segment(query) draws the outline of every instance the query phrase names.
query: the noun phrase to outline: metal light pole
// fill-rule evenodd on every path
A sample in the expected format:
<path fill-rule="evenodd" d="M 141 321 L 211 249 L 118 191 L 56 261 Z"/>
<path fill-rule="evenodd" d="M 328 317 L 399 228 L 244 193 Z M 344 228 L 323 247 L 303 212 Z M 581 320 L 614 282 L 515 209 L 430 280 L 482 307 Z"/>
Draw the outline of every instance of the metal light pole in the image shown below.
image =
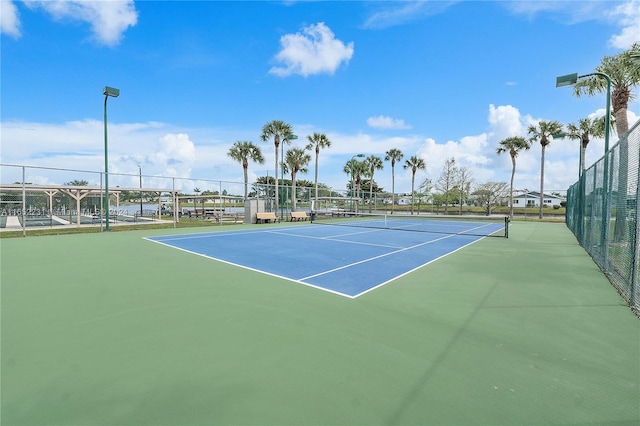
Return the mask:
<path fill-rule="evenodd" d="M 103 94 L 105 95 L 104 106 L 104 144 L 105 156 L 104 154 L 105 162 L 105 202 L 104 204 L 106 212 L 105 214 L 106 222 L 105 230 L 109 231 L 110 229 L 109 209 L 110 211 L 109 201 L 108 170 L 108 148 L 107 125 L 107 101 L 108 97 L 118 97 L 120 92 L 119 89 L 106 86 L 104 89 Z"/>
<path fill-rule="evenodd" d="M 611 105 L 611 79 L 606 73 L 596 72 L 580 76 L 576 73 L 560 76 L 556 78 L 556 87 L 562 87 L 576 84 L 578 79 L 591 76 L 599 76 L 605 78 L 607 84 L 606 99 L 605 122 L 605 126 L 604 143 L 605 141 L 604 154 L 603 187 L 603 217 L 601 235 L 603 246 L 603 253 L 604 265 L 608 264 L 609 217 L 609 199 L 607 195 L 609 192 L 609 180 L 608 176 L 609 160 L 608 152 L 609 152 L 610 127 Z M 584 175 L 581 175 L 579 182 L 581 190 L 580 200 L 584 201 Z"/>
<path fill-rule="evenodd" d="M 142 178 L 141 167 L 142 166 L 138 165 L 139 171 L 139 178 L 140 196 L 140 216 L 144 215 L 143 214 L 143 210 L 142 191 Z M 162 214 L 161 210 L 160 213 L 161 214 Z"/>
<path fill-rule="evenodd" d="M 285 166 L 284 153 L 284 145 L 285 141 L 288 141 L 298 139 L 298 136 L 294 134 L 289 134 L 284 136 L 281 145 L 281 174 L 280 185 L 284 186 L 284 170 Z M 281 216 L 281 221 L 285 220 L 284 219 L 284 198 L 280 204 Z M 278 192 L 278 198 L 282 192 L 281 193 L 280 188 L 277 188 Z"/>
<path fill-rule="evenodd" d="M 355 158 L 362 158 L 366 156 L 363 154 L 357 154 L 353 156 L 352 157 L 349 162 L 350 166 L 351 184 L 351 211 L 355 211 L 353 205 L 354 207 L 353 196 L 354 188 L 355 182 L 354 184 L 353 167 L 354 163 L 353 162 Z"/>

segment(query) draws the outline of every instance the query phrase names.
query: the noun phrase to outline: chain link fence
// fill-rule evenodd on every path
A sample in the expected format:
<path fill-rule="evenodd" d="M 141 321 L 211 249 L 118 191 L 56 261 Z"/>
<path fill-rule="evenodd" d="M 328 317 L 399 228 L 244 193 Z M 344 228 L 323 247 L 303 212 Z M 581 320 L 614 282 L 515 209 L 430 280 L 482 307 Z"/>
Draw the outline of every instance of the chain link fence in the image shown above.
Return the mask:
<path fill-rule="evenodd" d="M 581 244 L 636 313 L 640 313 L 640 290 L 638 284 L 638 274 L 640 250 L 640 230 L 637 219 L 640 212 L 637 201 L 639 196 L 640 122 L 639 120 L 601 159 L 583 173 L 578 182 L 571 186 L 568 192 L 566 222 Z"/>
<path fill-rule="evenodd" d="M 241 222 L 244 209 L 244 183 L 194 178 L 169 177 L 146 175 L 141 171 L 131 174 L 110 172 L 107 179 L 103 172 L 4 164 L 0 164 L 0 231 L 21 230 L 25 236 L 29 231 L 45 228 L 92 226 L 107 227 L 113 225 L 143 224 L 161 221 L 178 223 L 183 215 L 215 220 L 220 224 L 223 218 L 234 223 Z M 205 208 L 207 213 L 213 211 L 212 215 L 204 215 Z"/>
<path fill-rule="evenodd" d="M 141 168 L 138 173 L 124 173 L 110 172 L 107 180 L 104 172 L 5 164 L 0 164 L 0 231 L 22 230 L 24 235 L 31 231 L 46 227 L 57 228 L 64 226 L 95 226 L 140 224 L 167 221 L 180 224 L 182 218 L 210 220 L 218 224 L 251 222 L 251 218 L 245 218 L 245 186 L 243 182 L 196 178 L 170 177 L 144 174 Z M 452 198 L 447 206 L 436 198 L 436 193 L 405 193 L 371 192 L 365 187 L 337 189 L 318 184 L 317 195 L 314 185 L 306 181 L 297 181 L 294 189 L 289 179 L 281 179 L 276 189 L 275 180 L 267 175 L 246 186 L 247 199 L 259 199 L 265 212 L 274 212 L 280 220 L 287 220 L 293 211 L 331 215 L 343 211 L 354 211 L 374 213 L 423 214 L 480 214 L 478 201 L 472 193 L 465 199 Z M 515 215 L 535 216 L 537 195 L 525 190 L 515 193 Z M 554 213 L 563 197 L 562 191 L 553 191 L 545 199 L 548 214 Z M 493 208 L 508 208 L 508 198 L 502 198 Z M 108 210 L 106 201 L 107 185 L 109 196 Z"/>

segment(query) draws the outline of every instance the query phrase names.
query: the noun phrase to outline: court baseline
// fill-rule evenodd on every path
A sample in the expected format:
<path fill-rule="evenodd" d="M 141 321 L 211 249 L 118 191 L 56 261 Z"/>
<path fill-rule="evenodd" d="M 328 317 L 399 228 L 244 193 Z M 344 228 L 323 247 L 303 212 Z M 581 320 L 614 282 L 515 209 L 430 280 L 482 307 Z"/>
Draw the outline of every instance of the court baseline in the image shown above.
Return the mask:
<path fill-rule="evenodd" d="M 199 234 L 153 237 L 145 239 L 184 251 L 320 289 L 351 298 L 360 296 L 479 240 L 483 237 L 458 234 L 448 235 L 378 229 L 360 229 L 308 224 L 260 230 L 215 232 Z"/>

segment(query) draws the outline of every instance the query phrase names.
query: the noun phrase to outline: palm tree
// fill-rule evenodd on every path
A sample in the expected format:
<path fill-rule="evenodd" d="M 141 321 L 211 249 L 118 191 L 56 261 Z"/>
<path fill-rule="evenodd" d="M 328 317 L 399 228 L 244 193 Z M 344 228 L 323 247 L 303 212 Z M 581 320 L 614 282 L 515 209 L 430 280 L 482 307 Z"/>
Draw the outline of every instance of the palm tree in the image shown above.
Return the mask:
<path fill-rule="evenodd" d="M 563 129 L 563 125 L 557 121 L 540 121 L 537 126 L 532 124 L 528 128 L 528 133 L 530 137 L 529 142 L 533 142 L 539 140 L 541 147 L 541 171 L 540 180 L 539 219 L 543 218 L 544 194 L 543 196 L 544 184 L 544 175 L 545 153 L 545 149 L 549 144 L 554 135 L 562 133 Z"/>
<path fill-rule="evenodd" d="M 395 201 L 395 163 L 401 161 L 403 157 L 403 153 L 398 149 L 392 148 L 385 153 L 385 161 L 391 161 L 392 173 L 392 195 L 391 214 L 393 214 Z"/>
<path fill-rule="evenodd" d="M 629 100 L 634 98 L 633 87 L 640 84 L 640 69 L 637 64 L 636 59 L 640 53 L 640 42 L 635 42 L 630 49 L 614 56 L 606 56 L 602 58 L 601 63 L 594 71 L 610 76 L 612 92 L 611 94 L 613 112 L 616 122 L 616 130 L 619 138 L 628 131 L 629 127 L 627 115 L 628 104 Z M 598 93 L 605 93 L 607 90 L 607 84 L 605 79 L 596 74 L 587 76 L 578 80 L 578 82 L 573 86 L 574 90 L 573 92 L 576 97 L 587 95 L 592 96 Z"/>
<path fill-rule="evenodd" d="M 634 42 L 630 49 L 613 56 L 606 56 L 602 58 L 600 64 L 595 71 L 610 76 L 612 91 L 611 95 L 613 112 L 616 121 L 615 125 L 618 137 L 621 138 L 629 129 L 627 113 L 629 100 L 634 98 L 633 88 L 640 83 L 640 68 L 637 63 L 640 55 L 640 42 Z M 628 141 L 620 138 L 618 174 L 618 206 L 624 206 L 626 202 L 628 181 Z M 574 86 L 574 95 L 578 97 L 584 94 L 592 96 L 598 93 L 603 93 L 607 91 L 606 80 L 599 75 L 595 74 L 580 79 Z M 620 240 L 626 231 L 626 208 L 616 208 L 615 235 L 616 240 Z"/>
<path fill-rule="evenodd" d="M 274 139 L 275 155 L 275 184 L 276 194 L 278 194 L 278 179 L 279 157 L 278 149 L 282 138 L 282 143 L 290 143 L 289 137 L 293 134 L 291 125 L 279 120 L 274 120 L 264 125 L 262 131 L 260 138 L 263 142 L 266 142 L 272 138 Z M 275 211 L 278 212 L 279 200 L 279 196 L 275 196 Z"/>
<path fill-rule="evenodd" d="M 629 56 L 632 64 L 633 65 L 640 69 L 640 50 L 633 51 L 633 46 L 632 45 L 632 50 Z"/>
<path fill-rule="evenodd" d="M 374 155 L 370 155 L 369 157 L 365 158 L 364 162 L 367 169 L 367 175 L 370 179 L 369 186 L 369 213 L 373 212 L 372 211 L 373 197 L 373 183 L 375 170 L 381 170 L 384 168 L 382 159 Z"/>
<path fill-rule="evenodd" d="M 415 175 L 417 170 L 422 170 L 426 169 L 426 164 L 423 159 L 416 156 L 413 156 L 406 160 L 403 169 L 411 169 L 412 173 L 412 177 L 411 190 L 412 194 L 411 211 L 412 216 L 414 212 L 414 196 L 415 192 L 414 189 Z"/>
<path fill-rule="evenodd" d="M 247 141 L 237 141 L 230 149 L 227 155 L 231 158 L 242 164 L 244 176 L 244 199 L 247 200 L 248 188 L 248 164 L 249 160 L 261 164 L 265 161 L 260 148 L 251 142 Z"/>
<path fill-rule="evenodd" d="M 580 119 L 577 125 L 572 123 L 567 125 L 567 137 L 573 139 L 581 141 L 580 152 L 580 165 L 579 176 L 585 171 L 585 155 L 586 149 L 590 141 L 590 136 L 599 137 L 604 137 L 604 119 L 597 119 L 583 118 L 585 119 Z"/>
<path fill-rule="evenodd" d="M 286 152 L 284 163 L 285 172 L 291 172 L 292 202 L 292 211 L 296 211 L 296 173 L 307 173 L 308 169 L 306 167 L 312 158 L 305 150 L 298 148 L 292 148 Z"/>
<path fill-rule="evenodd" d="M 355 190 L 356 197 L 360 198 L 359 197 L 359 190 L 362 180 L 362 176 L 367 173 L 367 169 L 365 163 L 358 161 L 354 158 L 351 158 L 346 164 L 343 171 L 348 174 L 351 178 L 350 186 L 352 197 Z M 356 202 L 356 207 L 354 211 L 357 212 L 357 208 L 358 204 Z M 353 209 L 353 202 L 352 204 L 352 211 Z"/>
<path fill-rule="evenodd" d="M 318 191 L 318 160 L 321 147 L 322 148 L 328 148 L 331 146 L 331 142 L 325 134 L 315 133 L 311 136 L 307 136 L 309 142 L 304 149 L 311 150 L 315 149 L 315 199 L 317 205 Z"/>
<path fill-rule="evenodd" d="M 523 137 L 518 136 L 516 137 L 510 137 L 503 140 L 499 143 L 499 146 L 496 152 L 499 155 L 505 152 L 509 152 L 511 158 L 512 166 L 510 185 L 510 202 L 509 200 L 510 208 L 510 218 L 513 218 L 513 184 L 516 166 L 516 158 L 520 150 L 530 150 L 530 143 Z"/>

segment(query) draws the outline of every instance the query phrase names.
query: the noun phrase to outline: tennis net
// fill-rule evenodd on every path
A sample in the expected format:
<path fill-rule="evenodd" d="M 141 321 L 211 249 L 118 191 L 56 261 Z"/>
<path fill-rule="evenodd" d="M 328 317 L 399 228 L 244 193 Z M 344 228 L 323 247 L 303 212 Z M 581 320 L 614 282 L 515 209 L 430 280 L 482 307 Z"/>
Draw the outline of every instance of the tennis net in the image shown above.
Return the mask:
<path fill-rule="evenodd" d="M 384 229 L 433 233 L 478 236 L 508 237 L 509 218 L 504 216 L 473 216 L 467 215 L 459 216 L 384 214 L 344 212 L 334 212 L 326 214 L 318 214 L 312 215 L 311 223 L 330 225 Z"/>

